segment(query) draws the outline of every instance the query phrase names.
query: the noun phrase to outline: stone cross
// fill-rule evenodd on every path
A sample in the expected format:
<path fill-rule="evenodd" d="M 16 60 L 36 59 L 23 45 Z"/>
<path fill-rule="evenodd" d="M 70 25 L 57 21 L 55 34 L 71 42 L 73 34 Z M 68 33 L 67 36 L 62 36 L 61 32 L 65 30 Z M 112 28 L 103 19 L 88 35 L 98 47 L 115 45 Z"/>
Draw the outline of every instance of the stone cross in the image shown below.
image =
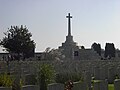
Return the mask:
<path fill-rule="evenodd" d="M 72 15 L 71 17 L 69 12 L 67 17 L 66 15 L 66 18 L 68 18 L 68 36 L 71 36 L 71 27 L 70 18 L 72 18 Z"/>

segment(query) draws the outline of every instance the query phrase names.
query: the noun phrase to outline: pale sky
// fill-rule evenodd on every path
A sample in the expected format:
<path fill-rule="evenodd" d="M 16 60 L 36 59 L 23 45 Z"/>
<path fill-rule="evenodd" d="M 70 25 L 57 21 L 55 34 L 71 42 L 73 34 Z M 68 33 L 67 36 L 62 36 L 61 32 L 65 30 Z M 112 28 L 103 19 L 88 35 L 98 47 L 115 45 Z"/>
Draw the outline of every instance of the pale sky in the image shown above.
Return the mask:
<path fill-rule="evenodd" d="M 79 46 L 85 46 L 85 48 L 90 48 L 92 44 L 92 43 L 96 42 L 101 44 L 102 48 L 104 48 L 106 42 L 109 43 L 114 43 L 116 48 L 120 48 L 120 20 L 120 0 L 0 0 L 0 38 L 1 40 L 4 36 L 3 32 L 6 32 L 11 25 L 19 26 L 22 25 L 26 25 L 31 33 L 33 34 L 32 39 L 35 40 L 36 44 L 36 51 L 43 51 L 48 47 L 54 48 L 58 48 L 59 45 L 60 47 L 63 41 L 64 43 L 67 32 L 67 21 L 66 16 L 69 12 L 73 16 L 72 21 L 72 34 L 75 42 L 77 42 Z M 0 48 L 0 53 L 2 50 L 2 48 Z"/>

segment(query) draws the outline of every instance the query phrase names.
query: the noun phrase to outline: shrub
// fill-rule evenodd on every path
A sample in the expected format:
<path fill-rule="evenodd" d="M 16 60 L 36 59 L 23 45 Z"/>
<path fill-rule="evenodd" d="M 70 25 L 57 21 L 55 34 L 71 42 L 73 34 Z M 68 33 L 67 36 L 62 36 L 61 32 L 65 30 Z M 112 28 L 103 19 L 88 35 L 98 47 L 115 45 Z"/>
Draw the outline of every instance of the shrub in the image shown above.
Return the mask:
<path fill-rule="evenodd" d="M 39 81 L 38 81 L 40 85 L 40 90 L 47 90 L 47 85 L 53 81 L 54 80 L 54 76 L 55 74 L 54 70 L 52 66 L 48 64 L 43 64 L 39 67 L 38 78 Z"/>
<path fill-rule="evenodd" d="M 56 81 L 58 83 L 63 83 L 63 84 L 67 81 L 72 80 L 73 82 L 82 81 L 82 77 L 80 73 L 76 73 L 68 72 L 63 72 L 65 73 L 60 73 L 56 74 L 55 82 Z"/>
<path fill-rule="evenodd" d="M 13 79 L 9 76 L 11 75 L 7 75 L 7 73 L 3 73 L 5 74 L 0 74 L 0 86 L 7 87 L 11 87 L 13 82 Z"/>
<path fill-rule="evenodd" d="M 24 84 L 24 80 L 20 79 L 22 78 L 18 79 L 18 78 L 19 77 L 15 78 L 12 84 L 12 90 L 21 90 L 21 88 Z"/>

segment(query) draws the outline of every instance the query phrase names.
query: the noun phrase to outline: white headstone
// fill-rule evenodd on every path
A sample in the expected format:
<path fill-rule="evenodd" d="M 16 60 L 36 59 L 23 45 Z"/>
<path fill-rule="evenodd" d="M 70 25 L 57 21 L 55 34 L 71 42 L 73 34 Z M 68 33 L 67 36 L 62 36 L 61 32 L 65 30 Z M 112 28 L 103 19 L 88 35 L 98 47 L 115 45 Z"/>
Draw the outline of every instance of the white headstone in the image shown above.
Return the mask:
<path fill-rule="evenodd" d="M 107 73 L 105 69 L 107 68 L 100 68 L 100 78 L 98 79 L 103 80 L 107 79 L 106 78 L 106 73 Z"/>
<path fill-rule="evenodd" d="M 86 71 L 84 77 L 86 78 L 84 79 L 86 83 L 88 88 L 91 88 L 91 81 L 92 77 L 91 79 L 91 73 L 88 71 Z"/>
<path fill-rule="evenodd" d="M 108 82 L 104 80 L 98 80 L 100 81 L 94 82 L 94 90 L 108 90 Z"/>
<path fill-rule="evenodd" d="M 120 79 L 116 79 L 114 82 L 114 90 L 120 90 Z"/>
<path fill-rule="evenodd" d="M 115 79 L 115 69 L 116 68 L 112 67 L 110 69 L 109 67 L 108 74 L 108 81 L 109 83 L 113 83 Z"/>
<path fill-rule="evenodd" d="M 0 87 L 0 90 L 12 90 L 12 88 L 4 87 Z"/>
<path fill-rule="evenodd" d="M 39 90 L 39 86 L 35 85 L 25 85 L 27 86 L 23 86 L 21 90 Z"/>
<path fill-rule="evenodd" d="M 48 86 L 48 90 L 64 90 L 64 84 L 56 83 L 52 83 L 54 84 L 49 84 Z"/>
<path fill-rule="evenodd" d="M 100 80 L 100 68 L 99 67 L 95 67 L 94 70 L 94 74 L 95 80 Z"/>
<path fill-rule="evenodd" d="M 82 82 L 75 82 L 74 81 L 72 90 L 87 90 L 87 86 L 86 83 Z"/>

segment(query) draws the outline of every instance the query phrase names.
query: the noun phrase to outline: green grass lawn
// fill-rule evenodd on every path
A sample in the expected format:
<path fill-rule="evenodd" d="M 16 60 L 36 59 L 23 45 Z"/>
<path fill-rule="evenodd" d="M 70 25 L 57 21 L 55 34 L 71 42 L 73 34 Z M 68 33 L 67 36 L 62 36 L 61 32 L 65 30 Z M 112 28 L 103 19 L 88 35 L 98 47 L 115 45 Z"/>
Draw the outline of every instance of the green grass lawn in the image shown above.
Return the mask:
<path fill-rule="evenodd" d="M 108 86 L 108 90 L 114 90 L 114 84 L 109 84 Z"/>

